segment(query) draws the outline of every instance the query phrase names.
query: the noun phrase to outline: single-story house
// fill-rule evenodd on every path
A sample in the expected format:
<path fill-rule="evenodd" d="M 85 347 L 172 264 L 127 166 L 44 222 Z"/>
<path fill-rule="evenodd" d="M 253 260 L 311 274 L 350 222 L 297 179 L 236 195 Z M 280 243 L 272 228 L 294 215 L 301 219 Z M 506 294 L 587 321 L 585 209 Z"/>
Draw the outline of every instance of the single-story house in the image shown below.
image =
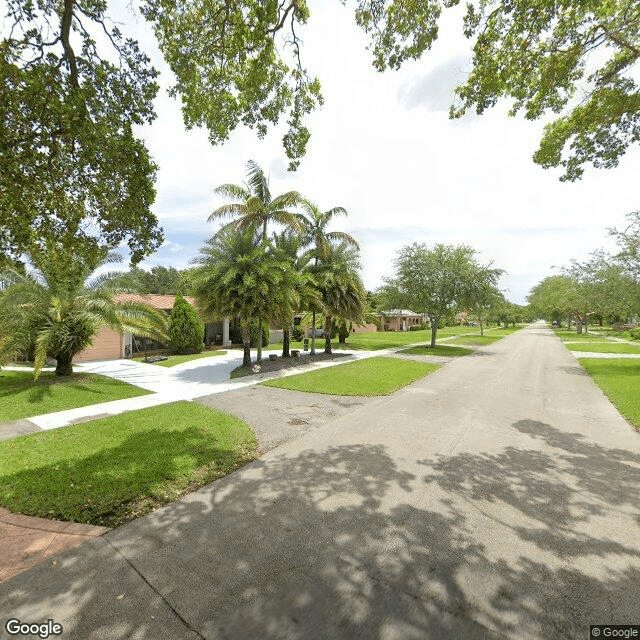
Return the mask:
<path fill-rule="evenodd" d="M 115 359 L 131 357 L 134 353 L 157 349 L 161 346 L 149 339 L 133 335 L 129 333 L 121 334 L 105 326 L 101 328 L 99 332 L 94 338 L 93 345 L 76 355 L 74 362 Z M 169 313 L 173 307 L 176 295 L 144 294 L 121 293 L 115 295 L 115 301 L 120 303 L 129 302 L 142 302 L 152 307 Z M 206 323 L 203 341 L 206 345 L 219 343 L 225 346 L 230 344 L 229 334 L 230 320 L 226 317 L 222 322 L 212 323 Z M 186 301 L 195 307 L 195 300 L 190 296 L 184 296 Z"/>
<path fill-rule="evenodd" d="M 418 314 L 410 310 L 405 310 L 393 309 L 376 314 L 380 317 L 382 330 L 387 331 L 408 331 L 411 327 L 428 321 L 426 315 L 422 314 Z"/>

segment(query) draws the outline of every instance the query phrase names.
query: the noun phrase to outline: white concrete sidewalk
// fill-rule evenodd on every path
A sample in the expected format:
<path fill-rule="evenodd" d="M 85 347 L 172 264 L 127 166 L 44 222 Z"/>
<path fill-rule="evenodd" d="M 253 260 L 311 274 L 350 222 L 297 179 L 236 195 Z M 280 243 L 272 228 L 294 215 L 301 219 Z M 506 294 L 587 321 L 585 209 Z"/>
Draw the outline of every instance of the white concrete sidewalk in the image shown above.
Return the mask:
<path fill-rule="evenodd" d="M 148 395 L 133 397 L 25 418 L 44 431 L 135 410 L 224 392 L 254 385 L 266 380 L 292 375 L 316 369 L 339 365 L 348 362 L 376 356 L 388 355 L 398 349 L 349 352 L 347 356 L 334 360 L 316 362 L 303 367 L 296 366 L 269 373 L 258 374 L 230 380 L 228 374 L 242 362 L 242 351 L 233 351 L 224 356 L 198 359 L 169 368 L 128 360 L 101 361 L 75 365 L 75 370 L 108 376 L 153 392 Z M 336 354 L 345 352 L 336 349 Z M 252 360 L 256 357 L 252 351 Z"/>

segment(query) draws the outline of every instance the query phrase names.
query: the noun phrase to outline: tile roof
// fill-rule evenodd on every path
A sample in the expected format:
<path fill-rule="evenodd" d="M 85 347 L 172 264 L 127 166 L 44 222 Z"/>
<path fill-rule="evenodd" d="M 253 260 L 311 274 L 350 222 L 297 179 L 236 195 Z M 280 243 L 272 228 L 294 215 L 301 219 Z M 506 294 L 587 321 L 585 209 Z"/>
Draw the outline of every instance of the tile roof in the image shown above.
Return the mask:
<path fill-rule="evenodd" d="M 165 310 L 172 310 L 176 296 L 172 295 L 146 294 L 123 293 L 115 294 L 115 301 L 119 303 L 130 302 L 145 303 L 156 309 Z M 195 307 L 195 299 L 190 296 L 184 296 L 185 300 Z"/>

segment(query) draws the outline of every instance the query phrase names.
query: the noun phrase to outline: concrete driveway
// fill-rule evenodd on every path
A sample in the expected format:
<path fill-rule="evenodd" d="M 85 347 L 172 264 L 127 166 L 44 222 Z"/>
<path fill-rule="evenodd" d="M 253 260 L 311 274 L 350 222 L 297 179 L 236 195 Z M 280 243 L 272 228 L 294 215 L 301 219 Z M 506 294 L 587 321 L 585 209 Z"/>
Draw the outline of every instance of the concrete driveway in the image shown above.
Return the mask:
<path fill-rule="evenodd" d="M 588 639 L 590 624 L 640 622 L 640 441 L 552 332 L 538 326 L 514 334 L 448 366 L 388 398 L 370 404 L 278 448 L 239 471 L 156 512 L 57 556 L 57 564 L 44 563 L 0 585 L 0 620 L 42 621 L 50 618 L 64 625 L 64 639 L 146 638 L 155 640 L 208 639 L 445 639 L 502 638 L 547 640 Z"/>

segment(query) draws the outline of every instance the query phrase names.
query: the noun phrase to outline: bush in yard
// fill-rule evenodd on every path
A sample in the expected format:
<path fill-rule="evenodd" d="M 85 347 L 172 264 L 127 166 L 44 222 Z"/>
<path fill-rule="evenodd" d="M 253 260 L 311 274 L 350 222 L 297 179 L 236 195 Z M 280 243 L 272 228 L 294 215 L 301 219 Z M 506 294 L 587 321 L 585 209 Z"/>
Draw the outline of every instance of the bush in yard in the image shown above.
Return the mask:
<path fill-rule="evenodd" d="M 172 350 L 178 353 L 200 353 L 203 349 L 204 324 L 193 307 L 180 295 L 177 295 L 171 312 L 169 317 L 168 328 L 169 337 Z"/>
<path fill-rule="evenodd" d="M 251 347 L 256 349 L 258 342 L 258 329 L 257 322 L 251 322 Z M 268 323 L 264 322 L 262 324 L 262 347 L 269 345 L 269 327 Z"/>
<path fill-rule="evenodd" d="M 636 328 L 629 331 L 629 335 L 632 340 L 640 340 L 640 327 Z"/>

